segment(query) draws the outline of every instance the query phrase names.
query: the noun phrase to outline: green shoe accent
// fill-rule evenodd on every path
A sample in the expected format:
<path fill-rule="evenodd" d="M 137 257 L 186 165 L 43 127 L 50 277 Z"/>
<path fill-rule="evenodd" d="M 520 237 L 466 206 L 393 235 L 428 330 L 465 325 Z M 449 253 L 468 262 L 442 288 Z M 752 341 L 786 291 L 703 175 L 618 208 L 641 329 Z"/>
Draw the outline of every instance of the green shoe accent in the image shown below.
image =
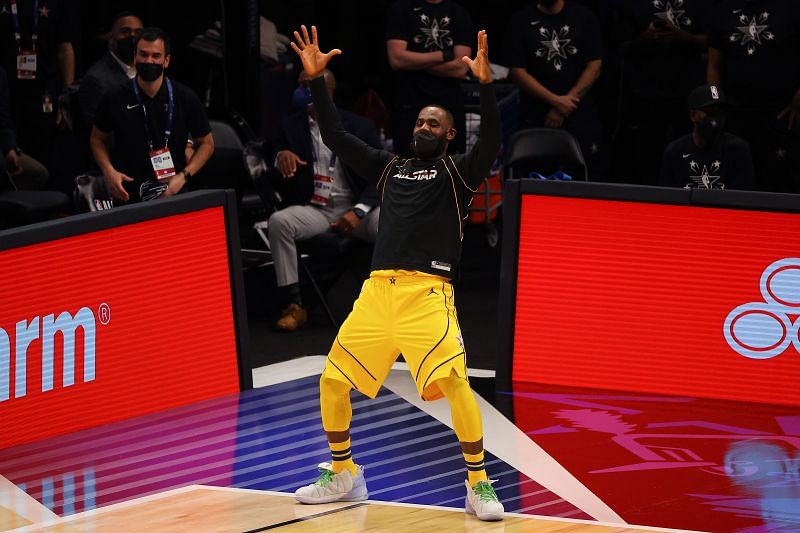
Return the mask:
<path fill-rule="evenodd" d="M 492 486 L 488 482 L 484 481 L 479 481 L 472 489 L 482 502 L 499 502 L 499 499 L 496 494 Z"/>
<path fill-rule="evenodd" d="M 314 484 L 321 487 L 326 485 L 331 482 L 332 478 L 336 474 L 331 470 L 319 468 L 319 476 L 317 480 Z"/>

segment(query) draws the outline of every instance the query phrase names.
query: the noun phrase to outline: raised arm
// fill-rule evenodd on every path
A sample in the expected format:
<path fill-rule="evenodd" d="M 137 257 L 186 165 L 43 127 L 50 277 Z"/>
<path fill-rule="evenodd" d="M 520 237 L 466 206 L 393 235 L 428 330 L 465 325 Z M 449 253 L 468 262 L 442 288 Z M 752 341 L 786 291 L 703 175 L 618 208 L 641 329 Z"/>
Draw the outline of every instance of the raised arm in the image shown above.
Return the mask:
<path fill-rule="evenodd" d="M 485 30 L 481 30 L 478 34 L 478 50 L 474 61 L 466 56 L 461 59 L 467 64 L 474 76 L 478 78 L 480 83 L 480 96 L 481 116 L 478 140 L 464 157 L 461 163 L 462 174 L 468 187 L 473 189 L 478 187 L 484 178 L 488 177 L 491 167 L 499 152 L 501 140 L 501 129 L 500 118 L 492 78 L 488 56 L 488 40 Z"/>
<path fill-rule="evenodd" d="M 292 41 L 291 45 L 302 61 L 304 70 L 311 81 L 310 86 L 319 125 L 323 141 L 340 159 L 344 163 L 353 169 L 361 176 L 373 183 L 377 182 L 384 167 L 395 156 L 388 152 L 373 148 L 357 137 L 345 130 L 330 96 L 322 74 L 328 63 L 333 56 L 341 54 L 341 50 L 335 49 L 323 54 L 319 49 L 316 26 L 312 26 L 312 35 L 310 39 L 306 26 L 301 26 L 302 36 L 296 30 L 294 34 L 297 44 Z"/>

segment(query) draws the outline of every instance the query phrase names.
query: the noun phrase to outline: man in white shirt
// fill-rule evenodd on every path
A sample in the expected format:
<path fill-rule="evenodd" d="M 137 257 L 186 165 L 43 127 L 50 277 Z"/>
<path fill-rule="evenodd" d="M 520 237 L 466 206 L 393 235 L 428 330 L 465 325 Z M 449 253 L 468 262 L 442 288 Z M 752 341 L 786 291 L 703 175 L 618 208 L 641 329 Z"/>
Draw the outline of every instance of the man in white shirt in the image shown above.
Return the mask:
<path fill-rule="evenodd" d="M 269 219 L 268 232 L 275 268 L 277 284 L 284 311 L 276 326 L 285 331 L 294 331 L 307 321 L 307 314 L 302 304 L 299 285 L 296 242 L 330 231 L 345 233 L 372 243 L 377 235 L 379 211 L 377 190 L 364 179 L 342 164 L 323 142 L 317 123 L 306 74 L 301 72 L 292 100 L 293 104 L 299 111 L 283 119 L 276 144 L 275 166 L 284 180 L 290 180 L 292 205 L 274 213 Z M 374 123 L 370 120 L 345 111 L 341 111 L 345 127 L 371 146 L 378 148 L 380 144 Z M 325 81 L 332 96 L 335 88 L 335 79 L 332 72 L 325 71 Z"/>

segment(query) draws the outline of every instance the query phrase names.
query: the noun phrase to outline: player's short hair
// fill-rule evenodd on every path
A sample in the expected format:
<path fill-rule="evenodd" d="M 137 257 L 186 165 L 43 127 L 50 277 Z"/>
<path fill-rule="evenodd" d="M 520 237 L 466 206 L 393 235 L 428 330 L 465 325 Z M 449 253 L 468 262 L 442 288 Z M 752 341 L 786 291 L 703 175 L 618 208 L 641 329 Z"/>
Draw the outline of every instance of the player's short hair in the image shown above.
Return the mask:
<path fill-rule="evenodd" d="M 443 105 L 434 103 L 426 104 L 422 109 L 429 107 L 439 108 L 445 112 L 446 118 L 449 122 L 450 128 L 453 128 L 455 125 L 454 117 L 452 113 L 445 107 Z"/>
<path fill-rule="evenodd" d="M 165 54 L 170 56 L 171 50 L 171 39 L 165 30 L 157 27 L 150 26 L 143 29 L 139 37 L 139 41 L 153 42 L 160 39 L 164 42 Z"/>
<path fill-rule="evenodd" d="M 142 19 L 136 12 L 127 10 L 129 11 L 121 11 L 114 14 L 110 20 L 109 30 L 113 30 L 114 26 L 118 23 L 120 19 L 128 17 L 134 17 L 142 21 Z"/>

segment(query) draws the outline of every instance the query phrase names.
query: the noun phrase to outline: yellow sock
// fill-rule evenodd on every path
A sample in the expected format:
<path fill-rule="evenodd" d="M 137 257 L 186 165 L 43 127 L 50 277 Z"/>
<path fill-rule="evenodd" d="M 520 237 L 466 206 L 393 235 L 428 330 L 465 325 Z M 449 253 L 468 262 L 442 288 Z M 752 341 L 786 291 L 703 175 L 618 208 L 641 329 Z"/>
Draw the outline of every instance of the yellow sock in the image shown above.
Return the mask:
<path fill-rule="evenodd" d="M 454 372 L 446 378 L 440 379 L 437 383 L 450 404 L 453 424 L 457 436 L 460 442 L 467 468 L 468 482 L 473 486 L 479 481 L 484 481 L 488 480 L 484 465 L 482 422 L 479 408 L 467 380 L 459 377 Z"/>
<path fill-rule="evenodd" d="M 473 486 L 480 481 L 488 481 L 488 477 L 485 470 L 484 463 L 484 452 L 482 451 L 476 454 L 463 453 L 464 458 L 467 466 L 468 481 L 470 486 Z"/>
<path fill-rule="evenodd" d="M 331 379 L 321 378 L 320 383 L 320 401 L 323 426 L 327 434 L 332 457 L 332 467 L 334 472 L 338 474 L 347 469 L 354 475 L 356 474 L 356 466 L 352 458 L 349 431 L 350 422 L 352 417 L 352 409 L 350 401 L 350 385 Z"/>
<path fill-rule="evenodd" d="M 329 442 L 329 446 L 331 450 L 333 471 L 338 474 L 347 469 L 354 475 L 356 474 L 356 466 L 352 458 L 351 447 L 351 442 L 349 438 L 346 441 L 337 443 Z"/>

